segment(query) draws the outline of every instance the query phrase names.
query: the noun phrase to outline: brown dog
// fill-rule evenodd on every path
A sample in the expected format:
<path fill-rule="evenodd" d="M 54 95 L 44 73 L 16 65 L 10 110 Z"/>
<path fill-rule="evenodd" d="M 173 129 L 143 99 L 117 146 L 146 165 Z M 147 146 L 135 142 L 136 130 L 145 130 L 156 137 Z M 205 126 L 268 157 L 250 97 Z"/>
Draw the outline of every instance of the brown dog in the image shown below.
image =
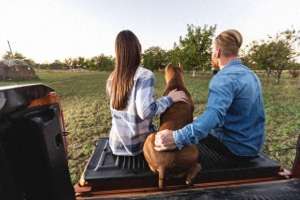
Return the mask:
<path fill-rule="evenodd" d="M 197 175 L 201 168 L 200 164 L 198 162 L 199 153 L 197 148 L 195 145 L 185 146 L 182 150 L 166 151 L 159 152 L 154 149 L 155 133 L 151 133 L 147 138 L 144 144 L 143 150 L 145 158 L 150 168 L 154 173 L 158 173 L 159 177 L 159 188 L 162 189 L 164 188 L 164 182 L 166 171 L 167 170 L 174 173 L 180 173 L 186 176 L 186 184 L 191 184 L 193 178 Z M 191 96 L 187 90 L 184 85 L 183 78 L 183 71 L 182 67 L 175 67 L 170 64 L 165 68 L 165 73 L 166 89 L 163 95 L 167 95 L 171 90 L 176 89 L 185 92 L 188 97 L 188 103 L 184 102 L 178 102 L 174 104 L 161 115 L 160 122 L 160 131 L 165 129 L 176 130 L 181 128 L 187 124 L 192 122 L 193 118 L 193 114 L 194 106 L 192 101 Z"/>

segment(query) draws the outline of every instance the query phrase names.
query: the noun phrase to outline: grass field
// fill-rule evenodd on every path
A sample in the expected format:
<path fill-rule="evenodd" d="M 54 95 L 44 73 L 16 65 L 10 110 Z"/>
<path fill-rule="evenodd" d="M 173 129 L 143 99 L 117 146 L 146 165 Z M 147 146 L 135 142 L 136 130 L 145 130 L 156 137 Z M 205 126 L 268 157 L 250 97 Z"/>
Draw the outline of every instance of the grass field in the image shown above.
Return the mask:
<path fill-rule="evenodd" d="M 109 73 L 105 72 L 59 72 L 39 71 L 38 74 L 40 78 L 39 82 L 45 83 L 56 90 L 61 96 L 67 131 L 71 133 L 68 137 L 69 143 L 69 165 L 73 182 L 77 181 L 85 165 L 87 160 L 91 154 L 99 137 L 107 136 L 111 123 L 108 101 L 105 92 L 105 83 Z M 267 118 L 266 129 L 266 139 L 264 151 L 273 158 L 280 161 L 284 167 L 291 167 L 295 154 L 295 150 L 289 147 L 295 147 L 297 137 L 300 132 L 300 79 L 290 79 L 286 76 L 279 85 L 274 84 L 272 80 L 268 81 L 262 78 L 265 102 L 265 109 Z M 189 75 L 185 75 L 185 81 L 187 86 L 193 97 L 196 104 L 196 109 L 194 115 L 199 115 L 204 109 L 207 96 L 207 89 L 210 76 L 201 76 L 193 78 Z M 163 77 L 161 73 L 156 73 L 157 80 L 156 85 L 157 97 L 163 93 L 164 86 Z M 0 86 L 2 85 L 28 83 L 30 82 L 0 82 Z"/>

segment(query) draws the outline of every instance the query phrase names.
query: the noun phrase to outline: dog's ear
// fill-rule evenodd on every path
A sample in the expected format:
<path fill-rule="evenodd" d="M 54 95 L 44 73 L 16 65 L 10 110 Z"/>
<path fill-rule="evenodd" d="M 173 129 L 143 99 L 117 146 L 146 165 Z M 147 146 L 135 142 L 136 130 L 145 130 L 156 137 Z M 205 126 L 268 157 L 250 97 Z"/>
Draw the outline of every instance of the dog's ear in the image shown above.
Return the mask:
<path fill-rule="evenodd" d="M 172 63 L 168 63 L 165 68 L 165 72 L 167 72 L 167 71 L 171 66 L 172 68 Z"/>
<path fill-rule="evenodd" d="M 179 61 L 178 66 L 183 72 L 183 66 Z"/>

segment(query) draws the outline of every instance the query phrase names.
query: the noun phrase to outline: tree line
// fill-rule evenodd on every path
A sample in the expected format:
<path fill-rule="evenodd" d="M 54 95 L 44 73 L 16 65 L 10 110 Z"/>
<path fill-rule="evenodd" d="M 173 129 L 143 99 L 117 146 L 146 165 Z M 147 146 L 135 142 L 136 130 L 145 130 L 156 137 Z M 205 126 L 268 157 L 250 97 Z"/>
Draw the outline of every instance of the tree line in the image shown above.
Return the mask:
<path fill-rule="evenodd" d="M 165 66 L 170 62 L 176 64 L 181 63 L 184 67 L 185 70 L 193 70 L 195 69 L 210 70 L 211 47 L 214 35 L 216 30 L 216 26 L 210 26 L 206 25 L 202 27 L 201 26 L 187 25 L 187 32 L 185 36 L 180 36 L 178 42 L 174 42 L 173 48 L 169 50 L 165 50 L 157 46 L 151 47 L 145 50 L 143 54 L 143 64 L 149 68 L 155 70 L 161 68 Z"/>
<path fill-rule="evenodd" d="M 91 58 L 80 57 L 74 58 L 67 58 L 62 61 L 58 60 L 56 60 L 51 63 L 37 63 L 33 60 L 26 57 L 20 53 L 18 52 L 11 54 L 11 52 L 6 52 L 6 54 L 2 57 L 4 60 L 13 59 L 20 60 L 24 63 L 33 67 L 41 69 L 59 70 L 80 69 L 91 70 L 110 71 L 112 70 L 114 66 L 115 60 L 112 56 L 107 56 L 103 54 L 98 55 L 100 56 L 95 56 Z"/>
<path fill-rule="evenodd" d="M 145 49 L 142 55 L 142 64 L 152 70 L 157 70 L 161 69 L 169 63 L 178 64 L 182 64 L 185 70 L 199 70 L 203 71 L 207 70 L 211 70 L 210 57 L 211 59 L 212 44 L 216 29 L 216 25 L 211 26 L 207 25 L 201 26 L 197 26 L 190 24 L 192 25 L 187 25 L 187 30 L 185 36 L 180 36 L 178 41 L 174 42 L 173 48 L 166 50 L 158 46 L 153 46 L 147 49 Z M 288 30 L 278 33 L 274 36 L 269 36 L 267 40 L 253 41 L 242 50 L 241 57 L 245 64 L 254 69 L 259 70 L 264 70 L 268 77 L 273 76 L 276 78 L 277 82 L 279 82 L 283 70 L 289 70 L 291 75 L 295 77 L 299 76 L 300 65 L 296 59 L 300 55 L 297 49 L 297 44 L 299 47 L 300 36 L 300 32 L 289 28 Z M 43 69 L 83 69 L 90 70 L 111 71 L 114 67 L 115 60 L 112 56 L 108 56 L 103 54 L 89 58 L 80 57 L 74 58 L 67 58 L 62 61 L 58 60 L 48 64 L 42 64 L 36 63 L 32 60 L 27 58 L 19 53 L 15 53 L 12 55 L 8 52 L 3 57 L 4 59 L 13 58 L 22 60 L 30 65 Z"/>

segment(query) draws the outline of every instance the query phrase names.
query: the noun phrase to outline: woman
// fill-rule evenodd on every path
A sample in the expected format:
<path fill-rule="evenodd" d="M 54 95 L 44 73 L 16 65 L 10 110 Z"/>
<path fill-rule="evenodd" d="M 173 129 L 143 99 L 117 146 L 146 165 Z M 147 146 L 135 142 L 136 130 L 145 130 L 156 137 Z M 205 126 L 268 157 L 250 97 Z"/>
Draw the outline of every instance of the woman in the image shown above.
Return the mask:
<path fill-rule="evenodd" d="M 110 106 L 112 117 L 112 127 L 110 131 L 109 143 L 114 155 L 126 155 L 135 156 L 142 152 L 144 142 L 149 133 L 155 131 L 152 121 L 153 117 L 162 113 L 175 102 L 186 100 L 185 94 L 180 91 L 172 91 L 166 96 L 164 96 L 156 100 L 154 98 L 154 75 L 151 71 L 140 66 L 141 60 L 141 46 L 137 37 L 130 30 L 126 30 L 120 32 L 117 36 L 115 43 L 116 63 L 115 68 L 111 74 L 107 82 L 107 92 L 110 98 Z"/>

